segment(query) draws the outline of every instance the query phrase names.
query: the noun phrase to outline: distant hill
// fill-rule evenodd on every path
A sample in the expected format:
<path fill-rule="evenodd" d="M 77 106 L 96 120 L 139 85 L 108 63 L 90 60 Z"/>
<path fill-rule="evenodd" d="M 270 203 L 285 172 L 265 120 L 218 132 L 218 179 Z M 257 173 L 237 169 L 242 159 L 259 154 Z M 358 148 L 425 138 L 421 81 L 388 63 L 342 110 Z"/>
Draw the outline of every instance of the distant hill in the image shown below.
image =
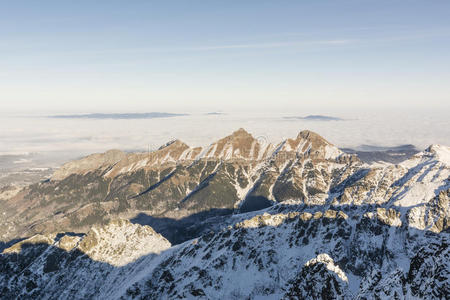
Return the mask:
<path fill-rule="evenodd" d="M 343 121 L 344 119 L 338 117 L 319 115 L 310 115 L 303 117 L 297 116 L 289 117 L 285 117 L 285 119 L 296 120 L 318 121 Z"/>
<path fill-rule="evenodd" d="M 384 147 L 368 145 L 363 145 L 357 148 L 359 149 L 342 148 L 341 150 L 347 153 L 352 154 L 356 154 L 362 161 L 370 164 L 376 162 L 399 163 L 409 158 L 420 151 L 413 145 L 407 144 L 409 145 L 403 145 L 391 147 Z"/>
<path fill-rule="evenodd" d="M 179 114 L 159 112 L 151 112 L 149 113 L 102 113 L 82 114 L 60 115 L 52 115 L 47 117 L 53 118 L 64 119 L 143 119 L 164 118 L 186 116 L 189 114 Z"/>

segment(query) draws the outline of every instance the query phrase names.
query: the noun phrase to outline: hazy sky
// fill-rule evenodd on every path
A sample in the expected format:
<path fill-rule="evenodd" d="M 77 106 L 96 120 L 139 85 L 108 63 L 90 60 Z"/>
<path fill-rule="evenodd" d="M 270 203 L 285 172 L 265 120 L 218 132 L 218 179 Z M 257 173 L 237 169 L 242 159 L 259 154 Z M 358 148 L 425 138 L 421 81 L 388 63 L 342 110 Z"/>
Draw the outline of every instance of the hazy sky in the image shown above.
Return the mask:
<path fill-rule="evenodd" d="M 441 112 L 450 108 L 450 1 L 379 1 L 354 0 L 350 1 L 100 1 L 0 1 L 0 102 L 2 111 L 29 112 L 33 110 L 62 112 L 135 111 L 231 110 L 246 109 L 288 111 L 306 109 L 310 111 L 384 108 L 391 109 L 405 107 L 419 109 L 427 107 Z"/>

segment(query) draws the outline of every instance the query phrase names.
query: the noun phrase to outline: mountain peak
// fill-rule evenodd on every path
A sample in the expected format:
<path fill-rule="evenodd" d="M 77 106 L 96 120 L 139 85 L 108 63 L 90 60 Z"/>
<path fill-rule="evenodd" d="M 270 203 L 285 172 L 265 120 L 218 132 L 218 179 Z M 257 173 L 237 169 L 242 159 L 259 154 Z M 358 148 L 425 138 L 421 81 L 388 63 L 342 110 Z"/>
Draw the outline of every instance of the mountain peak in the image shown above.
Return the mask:
<path fill-rule="evenodd" d="M 312 131 L 308 130 L 302 130 L 297 136 L 297 140 L 302 139 L 306 140 L 314 144 L 315 145 L 332 145 L 328 141 L 318 134 Z"/>
<path fill-rule="evenodd" d="M 330 143 L 318 134 L 309 130 L 304 130 L 299 133 L 295 139 L 287 139 L 279 150 L 286 151 L 294 151 L 300 153 L 306 154 L 313 157 L 319 158 L 330 159 L 335 159 L 343 153 L 339 149 Z"/>
<path fill-rule="evenodd" d="M 184 148 L 189 146 L 185 144 L 185 143 L 178 139 L 174 139 L 170 141 L 159 147 L 158 150 L 161 150 L 170 147 L 182 147 Z"/>
<path fill-rule="evenodd" d="M 247 136 L 251 136 L 251 134 L 247 132 L 244 128 L 239 128 L 238 130 L 234 131 L 231 135 L 231 136 L 236 137 L 242 136 L 243 137 Z"/>
<path fill-rule="evenodd" d="M 205 155 L 207 157 L 226 158 L 224 159 L 238 158 L 253 159 L 259 157 L 259 153 L 261 149 L 261 146 L 255 138 L 243 128 L 239 128 L 230 135 L 225 137 L 210 145 L 208 149 L 206 150 Z"/>

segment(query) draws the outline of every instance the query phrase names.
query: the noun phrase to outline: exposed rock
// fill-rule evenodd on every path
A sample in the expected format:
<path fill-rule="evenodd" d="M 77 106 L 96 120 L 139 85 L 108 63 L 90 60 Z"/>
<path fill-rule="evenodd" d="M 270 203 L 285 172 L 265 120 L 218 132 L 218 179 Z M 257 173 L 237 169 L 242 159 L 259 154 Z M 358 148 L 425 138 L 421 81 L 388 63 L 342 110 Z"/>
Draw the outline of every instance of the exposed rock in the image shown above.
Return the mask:
<path fill-rule="evenodd" d="M 89 172 L 93 172 L 99 169 L 108 167 L 115 164 L 126 157 L 125 153 L 119 150 L 111 150 L 101 154 L 93 154 L 86 157 L 80 160 L 70 162 L 65 164 L 57 170 L 55 172 L 52 177 L 52 180 L 61 180 L 73 174 L 78 174 L 83 175 Z"/>
<path fill-rule="evenodd" d="M 43 235 L 39 234 L 31 237 L 27 239 L 25 239 L 15 244 L 10 247 L 3 250 L 3 254 L 18 253 L 20 253 L 22 249 L 24 246 L 40 244 L 45 244 L 50 245 L 54 243 L 54 239 L 56 235 L 52 234 Z"/>
<path fill-rule="evenodd" d="M 400 213 L 393 209 L 377 208 L 377 216 L 380 221 L 391 226 L 396 226 L 398 227 L 402 225 L 402 223 L 400 217 Z"/>
<path fill-rule="evenodd" d="M 76 247 L 77 247 L 82 237 L 78 236 L 65 235 L 58 241 L 57 245 L 59 248 L 67 252 L 72 250 Z"/>
<path fill-rule="evenodd" d="M 303 267 L 295 279 L 290 282 L 291 287 L 285 295 L 285 299 L 344 299 L 349 298 L 347 288 L 348 279 L 344 272 L 337 266 L 335 264 L 332 258 L 328 254 L 324 253 L 317 256 L 317 257 L 308 261 Z"/>
<path fill-rule="evenodd" d="M 445 298 L 449 287 L 448 244 L 450 169 L 447 157 L 449 147 L 433 146 L 398 165 L 369 166 L 344 153 L 316 134 L 306 131 L 275 146 L 263 145 L 242 129 L 204 148 L 192 148 L 177 139 L 152 152 L 127 154 L 116 152 L 94 155 L 66 165 L 49 181 L 27 187 L 13 198 L 0 202 L 4 212 L 0 230 L 3 240 L 28 237 L 14 245 L 6 244 L 0 259 L 0 297 L 5 298 L 35 299 L 39 298 L 92 299 L 145 298 L 149 299 L 200 298 L 246 299 L 271 298 L 351 298 L 370 299 L 376 297 L 434 299 Z M 167 223 L 180 244 L 172 247 L 166 239 L 149 227 L 131 223 L 126 220 L 116 220 L 116 216 L 133 217 L 140 212 L 158 226 L 158 232 L 167 232 Z M 52 234 L 61 231 L 86 232 L 82 234 Z M 143 218 L 134 218 L 134 223 L 140 222 Z"/>
<path fill-rule="evenodd" d="M 22 189 L 23 188 L 18 186 L 12 185 L 8 185 L 1 188 L 0 189 L 0 201 L 10 199 L 17 195 Z"/>

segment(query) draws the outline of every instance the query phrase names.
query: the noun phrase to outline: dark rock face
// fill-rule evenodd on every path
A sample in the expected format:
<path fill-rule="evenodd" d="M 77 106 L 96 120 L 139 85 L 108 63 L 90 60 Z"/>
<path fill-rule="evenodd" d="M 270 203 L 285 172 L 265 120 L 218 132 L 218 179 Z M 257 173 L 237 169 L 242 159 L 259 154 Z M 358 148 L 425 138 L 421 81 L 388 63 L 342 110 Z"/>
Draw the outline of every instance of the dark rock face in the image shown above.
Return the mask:
<path fill-rule="evenodd" d="M 303 267 L 301 271 L 297 276 L 290 284 L 291 286 L 285 296 L 286 299 L 344 299 L 344 292 L 345 288 L 342 287 L 342 280 L 329 271 L 324 264 L 321 263 L 318 265 Z"/>
<path fill-rule="evenodd" d="M 408 274 L 405 277 L 405 281 L 411 288 L 411 293 L 417 297 L 425 298 L 429 295 L 436 297 L 443 295 L 449 295 L 450 289 L 450 284 L 449 280 L 450 276 L 450 253 L 448 241 L 446 240 L 441 243 L 432 243 L 422 248 L 418 251 L 417 255 L 413 257 Z"/>

